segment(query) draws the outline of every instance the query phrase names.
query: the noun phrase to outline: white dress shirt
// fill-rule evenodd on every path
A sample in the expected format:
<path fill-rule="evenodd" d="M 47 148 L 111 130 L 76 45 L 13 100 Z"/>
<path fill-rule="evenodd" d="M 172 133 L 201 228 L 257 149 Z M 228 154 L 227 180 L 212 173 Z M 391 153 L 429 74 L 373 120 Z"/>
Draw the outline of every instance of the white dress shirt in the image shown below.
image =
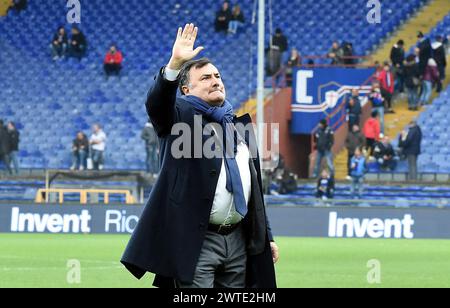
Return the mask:
<path fill-rule="evenodd" d="M 212 224 L 220 225 L 235 224 L 241 221 L 243 218 L 240 214 L 236 212 L 233 195 L 226 188 L 226 177 L 225 162 L 222 158 L 221 170 L 219 176 L 209 221 Z M 251 177 L 249 164 L 250 154 L 248 147 L 243 141 L 237 147 L 236 160 L 240 174 L 246 204 L 248 204 L 251 191 Z M 167 67 L 164 69 L 164 78 L 169 81 L 174 81 L 178 78 L 179 70 L 173 70 Z"/>

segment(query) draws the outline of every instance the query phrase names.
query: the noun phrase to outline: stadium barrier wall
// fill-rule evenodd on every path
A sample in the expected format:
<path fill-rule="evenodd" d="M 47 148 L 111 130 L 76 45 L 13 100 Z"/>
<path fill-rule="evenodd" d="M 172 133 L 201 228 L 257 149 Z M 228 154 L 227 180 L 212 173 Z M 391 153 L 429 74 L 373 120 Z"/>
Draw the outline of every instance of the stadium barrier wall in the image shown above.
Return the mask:
<path fill-rule="evenodd" d="M 373 208 L 339 207 L 302 207 L 268 206 L 268 213 L 274 236 L 320 237 L 341 238 L 369 238 L 418 239 L 422 238 L 443 239 L 450 238 L 450 209 L 406 208 Z M 134 229 L 143 210 L 142 205 L 114 206 L 84 205 L 27 205 L 5 204 L 0 206 L 0 233 L 59 233 L 82 234 L 130 234 Z"/>

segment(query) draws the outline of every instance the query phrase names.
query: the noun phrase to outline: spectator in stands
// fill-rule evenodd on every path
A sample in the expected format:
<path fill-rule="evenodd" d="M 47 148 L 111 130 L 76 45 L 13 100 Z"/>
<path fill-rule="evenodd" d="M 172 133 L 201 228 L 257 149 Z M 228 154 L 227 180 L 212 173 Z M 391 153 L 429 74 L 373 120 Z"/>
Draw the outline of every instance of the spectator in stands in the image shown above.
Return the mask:
<path fill-rule="evenodd" d="M 384 132 L 384 99 L 381 93 L 380 86 L 379 82 L 377 81 L 372 84 L 372 88 L 371 91 L 368 96 L 369 96 L 369 100 L 372 104 L 372 111 L 377 111 L 377 113 L 379 117 L 381 132 Z M 381 72 L 380 75 L 378 76 L 381 76 Z"/>
<path fill-rule="evenodd" d="M 294 193 L 297 189 L 297 183 L 296 176 L 286 168 L 285 167 L 282 171 L 281 177 L 279 179 L 279 188 L 278 193 L 281 194 L 289 194 Z"/>
<path fill-rule="evenodd" d="M 380 87 L 380 91 L 383 97 L 384 101 L 384 109 L 387 109 L 386 113 L 394 113 L 393 109 L 392 108 L 392 98 L 394 91 L 394 75 L 392 74 L 390 66 L 387 60 L 384 64 L 383 71 L 380 72 L 379 77 Z M 383 113 L 382 128 L 383 133 L 384 131 L 384 115 Z M 381 113 L 379 110 L 380 116 L 381 118 Z"/>
<path fill-rule="evenodd" d="M 155 175 L 158 173 L 157 167 L 158 155 L 158 138 L 152 124 L 149 120 L 146 124 L 141 134 L 141 138 L 145 141 L 146 151 L 146 172 Z"/>
<path fill-rule="evenodd" d="M 434 85 L 436 85 L 440 83 L 439 73 L 436 62 L 433 58 L 428 59 L 428 64 L 425 70 L 425 72 L 423 76 L 422 85 L 422 93 L 419 99 L 419 105 L 426 105 L 430 103 L 430 99 L 433 86 Z"/>
<path fill-rule="evenodd" d="M 275 31 L 275 33 L 272 38 L 272 45 L 278 47 L 278 48 L 281 53 L 282 54 L 288 50 L 288 41 L 287 37 L 283 34 L 283 31 L 279 28 L 278 27 Z"/>
<path fill-rule="evenodd" d="M 71 38 L 69 42 L 69 55 L 76 58 L 80 60 L 84 57 L 87 49 L 87 42 L 85 36 L 80 30 L 78 27 L 74 26 L 72 28 L 72 34 Z"/>
<path fill-rule="evenodd" d="M 403 82 L 403 63 L 405 59 L 404 42 L 403 40 L 399 40 L 391 49 L 390 55 L 390 59 L 392 63 L 394 77 L 395 77 L 394 87 L 397 92 L 403 93 L 404 89 Z"/>
<path fill-rule="evenodd" d="M 410 180 L 417 180 L 417 161 L 418 157 L 421 153 L 421 147 L 422 133 L 420 128 L 415 121 L 411 121 L 408 130 L 403 130 L 399 138 L 399 146 L 401 150 L 402 155 L 407 157 L 409 171 L 408 178 Z"/>
<path fill-rule="evenodd" d="M 111 46 L 105 57 L 104 62 L 104 69 L 107 80 L 111 75 L 114 75 L 119 76 L 122 66 L 123 56 L 121 52 L 117 49 L 115 45 L 111 45 Z"/>
<path fill-rule="evenodd" d="M 343 49 L 342 49 L 337 41 L 334 41 L 330 50 L 327 55 L 331 60 L 331 65 L 339 65 L 343 63 L 342 58 L 344 55 Z"/>
<path fill-rule="evenodd" d="M 66 32 L 64 27 L 59 27 L 56 33 L 54 34 L 52 42 L 50 46 L 52 53 L 53 60 L 57 60 L 64 57 L 66 53 L 68 41 Z"/>
<path fill-rule="evenodd" d="M 334 176 L 334 168 L 333 159 L 332 148 L 334 144 L 334 133 L 332 129 L 328 125 L 326 119 L 322 119 L 319 124 L 319 128 L 317 132 L 314 136 L 316 141 L 316 146 L 317 150 L 316 161 L 315 167 L 313 173 L 313 177 L 316 178 L 318 177 L 319 171 L 323 158 L 325 158 L 331 175 Z"/>
<path fill-rule="evenodd" d="M 375 72 L 372 79 L 373 81 L 377 81 L 379 80 L 379 76 L 382 71 L 383 71 L 383 67 L 378 60 L 374 62 Z"/>
<path fill-rule="evenodd" d="M 375 142 L 379 141 L 380 131 L 380 124 L 378 112 L 374 109 L 371 114 L 371 118 L 369 118 L 366 122 L 364 126 L 363 132 L 366 139 L 366 147 L 368 148 L 370 157 L 371 156 L 373 156 Z"/>
<path fill-rule="evenodd" d="M 406 88 L 408 96 L 408 110 L 418 110 L 418 90 L 420 83 L 419 75 L 420 76 L 418 65 L 415 60 L 415 55 L 409 55 L 406 60 L 404 67 L 405 88 Z"/>
<path fill-rule="evenodd" d="M 342 57 L 343 64 L 347 65 L 351 65 L 355 64 L 355 59 L 351 58 L 354 56 L 353 50 L 353 46 L 352 43 L 348 42 L 343 42 L 342 45 L 342 49 L 343 59 Z"/>
<path fill-rule="evenodd" d="M 384 136 L 382 141 L 377 143 L 376 144 L 374 148 L 374 156 L 377 162 L 383 170 L 388 170 L 393 171 L 396 167 L 397 163 L 396 154 L 388 136 Z"/>
<path fill-rule="evenodd" d="M 239 5 L 235 5 L 233 8 L 230 23 L 229 21 L 228 33 L 232 34 L 236 34 L 239 28 L 243 26 L 245 22 L 245 18 L 243 13 Z"/>
<path fill-rule="evenodd" d="M 334 196 L 335 187 L 335 183 L 334 178 L 330 175 L 328 174 L 327 170 L 324 169 L 322 172 L 321 177 L 318 179 L 316 193 L 316 198 L 324 200 L 332 199 Z"/>
<path fill-rule="evenodd" d="M 94 170 L 103 170 L 104 166 L 104 154 L 106 146 L 106 139 L 107 139 L 106 135 L 99 124 L 93 124 L 93 133 L 90 138 L 91 151 L 90 152 Z"/>
<path fill-rule="evenodd" d="M 419 40 L 417 46 L 419 50 L 419 72 L 420 76 L 423 76 L 425 72 L 425 69 L 428 63 L 428 58 L 429 60 L 432 56 L 432 48 L 431 43 L 429 38 L 424 37 L 423 33 L 419 31 L 417 36 Z"/>
<path fill-rule="evenodd" d="M 286 65 L 286 85 L 289 87 L 293 86 L 292 85 L 293 79 L 293 72 L 295 68 L 300 66 L 301 64 L 301 58 L 299 53 L 297 49 L 296 48 L 292 48 L 291 53 L 291 55 Z"/>
<path fill-rule="evenodd" d="M 216 12 L 215 25 L 215 31 L 218 32 L 222 32 L 222 31 L 226 33 L 228 29 L 230 20 L 231 20 L 231 12 L 228 1 L 224 1 L 220 10 Z"/>
<path fill-rule="evenodd" d="M 18 14 L 24 10 L 26 10 L 28 2 L 27 0 L 11 0 L 11 4 L 9 8 L 8 9 L 8 15 L 10 11 L 15 13 Z"/>
<path fill-rule="evenodd" d="M 89 152 L 89 141 L 86 135 L 82 132 L 78 132 L 76 137 L 73 141 L 72 150 L 72 165 L 70 169 L 70 170 L 74 170 L 79 169 L 80 171 L 85 169 L 87 165 L 87 159 Z"/>
<path fill-rule="evenodd" d="M 8 173 L 12 175 L 12 171 L 10 167 L 10 142 L 9 135 L 5 126 L 2 120 L 0 120 L 0 161 L 4 161 L 3 162 Z"/>
<path fill-rule="evenodd" d="M 351 178 L 351 158 L 354 156 L 356 148 L 363 148 L 365 145 L 365 139 L 358 125 L 353 125 L 352 127 L 351 125 L 351 130 L 348 134 L 345 143 L 346 148 L 348 153 L 347 166 L 348 169 L 347 178 L 349 181 Z"/>
<path fill-rule="evenodd" d="M 360 117 L 362 113 L 362 110 L 360 102 L 358 98 L 354 98 L 353 96 L 350 96 L 348 103 L 346 107 L 348 123 L 348 127 L 351 129 L 354 125 L 360 126 Z"/>
<path fill-rule="evenodd" d="M 277 28 L 274 35 L 273 35 L 269 49 L 269 53 L 268 57 L 269 63 L 269 67 L 268 72 L 270 76 L 274 75 L 280 70 L 281 66 L 283 53 L 288 50 L 288 41 L 286 36 L 285 36 L 280 28 Z"/>
<path fill-rule="evenodd" d="M 351 191 L 351 195 L 355 198 L 362 198 L 363 188 L 363 183 L 364 177 L 366 170 L 366 161 L 364 156 L 360 148 L 356 148 L 355 153 L 351 160 L 351 174 L 352 180 Z M 355 191 L 358 191 L 357 196 L 355 196 Z"/>
<path fill-rule="evenodd" d="M 437 69 L 438 67 L 440 81 L 439 82 L 436 90 L 439 94 L 442 88 L 442 83 L 445 78 L 445 71 L 447 63 L 446 62 L 446 50 L 443 44 L 443 37 L 441 36 L 437 36 L 436 39 L 436 43 L 435 41 L 432 45 L 433 53 L 433 57 L 437 64 Z"/>
<path fill-rule="evenodd" d="M 7 129 L 9 135 L 10 149 L 9 157 L 11 162 L 13 166 L 13 170 L 17 176 L 18 172 L 19 174 L 19 164 L 18 155 L 19 151 L 20 135 L 19 131 L 18 131 L 14 122 L 8 122 Z"/>
<path fill-rule="evenodd" d="M 359 94 L 359 89 L 357 88 L 353 88 L 351 91 L 351 96 L 354 100 L 359 102 L 361 105 Z"/>

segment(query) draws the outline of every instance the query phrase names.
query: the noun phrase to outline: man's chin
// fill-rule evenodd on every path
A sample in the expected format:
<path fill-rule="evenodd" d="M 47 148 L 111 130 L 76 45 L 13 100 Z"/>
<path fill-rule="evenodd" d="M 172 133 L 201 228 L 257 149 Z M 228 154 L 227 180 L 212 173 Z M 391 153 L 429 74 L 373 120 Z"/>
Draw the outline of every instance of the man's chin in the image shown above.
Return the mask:
<path fill-rule="evenodd" d="M 212 97 L 210 97 L 208 101 L 210 105 L 216 106 L 220 106 L 224 103 L 225 99 L 225 96 L 223 95 L 215 95 Z"/>

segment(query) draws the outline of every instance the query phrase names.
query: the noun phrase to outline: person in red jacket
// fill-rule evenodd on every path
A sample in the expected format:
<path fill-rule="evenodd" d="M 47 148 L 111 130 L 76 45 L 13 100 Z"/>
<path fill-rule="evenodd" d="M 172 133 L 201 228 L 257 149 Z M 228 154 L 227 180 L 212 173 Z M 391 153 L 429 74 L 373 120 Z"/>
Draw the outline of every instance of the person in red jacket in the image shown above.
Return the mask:
<path fill-rule="evenodd" d="M 387 113 L 394 113 L 391 102 L 394 91 L 394 76 L 392 72 L 391 73 L 391 68 L 388 62 L 384 62 L 383 70 L 379 73 L 378 77 L 380 84 L 381 93 L 387 104 L 388 105 L 384 107 L 387 108 Z"/>
<path fill-rule="evenodd" d="M 364 126 L 363 131 L 366 138 L 366 145 L 367 147 L 370 151 L 370 156 L 373 156 L 374 147 L 376 142 L 380 141 L 380 123 L 378 117 L 379 116 L 377 111 L 373 111 L 371 114 L 371 118 L 367 120 Z"/>
<path fill-rule="evenodd" d="M 122 64 L 123 58 L 122 53 L 118 50 L 117 49 L 115 45 L 112 45 L 109 50 L 105 57 L 104 62 L 104 70 L 107 77 L 107 78 L 112 75 L 120 76 L 119 75 L 119 74 L 122 68 Z"/>

